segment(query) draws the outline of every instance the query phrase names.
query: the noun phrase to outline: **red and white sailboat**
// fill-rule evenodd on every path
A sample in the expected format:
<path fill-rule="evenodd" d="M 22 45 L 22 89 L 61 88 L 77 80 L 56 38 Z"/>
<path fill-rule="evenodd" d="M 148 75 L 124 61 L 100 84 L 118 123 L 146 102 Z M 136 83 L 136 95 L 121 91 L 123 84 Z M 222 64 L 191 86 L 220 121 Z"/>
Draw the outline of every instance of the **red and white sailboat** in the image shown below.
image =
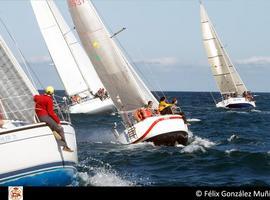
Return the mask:
<path fill-rule="evenodd" d="M 152 142 L 157 145 L 170 145 L 181 144 L 186 145 L 188 140 L 188 128 L 181 115 L 162 115 L 149 117 L 142 121 L 138 122 L 135 121 L 133 114 L 135 110 L 144 106 L 148 101 L 152 101 L 154 107 L 158 107 L 158 102 L 147 87 L 140 78 L 115 42 L 113 38 L 106 28 L 94 6 L 90 1 L 82 0 L 67 0 L 71 15 L 76 29 L 81 41 L 99 76 L 102 82 L 108 91 L 116 107 L 122 118 L 125 130 L 119 134 L 116 134 L 119 141 L 125 144 L 130 144 L 147 141 Z"/>

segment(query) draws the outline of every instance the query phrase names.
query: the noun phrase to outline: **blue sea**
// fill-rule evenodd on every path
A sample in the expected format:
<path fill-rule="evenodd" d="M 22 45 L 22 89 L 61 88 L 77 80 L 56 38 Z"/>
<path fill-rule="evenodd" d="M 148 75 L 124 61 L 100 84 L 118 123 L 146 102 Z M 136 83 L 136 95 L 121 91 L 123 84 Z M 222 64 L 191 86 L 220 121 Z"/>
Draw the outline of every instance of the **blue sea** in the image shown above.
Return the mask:
<path fill-rule="evenodd" d="M 257 107 L 252 110 L 228 110 L 216 108 L 210 92 L 166 92 L 165 95 L 169 98 L 177 97 L 179 104 L 186 115 L 190 124 L 189 129 L 192 138 L 189 145 L 185 146 L 168 147 L 164 146 L 155 146 L 151 143 L 143 143 L 131 145 L 123 145 L 117 143 L 111 131 L 114 122 L 118 122 L 122 119 L 117 115 L 102 115 L 98 116 L 82 115 L 72 115 L 71 118 L 76 131 L 77 137 L 79 163 L 77 167 L 78 171 L 75 183 L 78 186 L 270 186 L 270 93 L 255 93 Z M 215 98 L 219 98 L 219 93 L 212 93 Z"/>

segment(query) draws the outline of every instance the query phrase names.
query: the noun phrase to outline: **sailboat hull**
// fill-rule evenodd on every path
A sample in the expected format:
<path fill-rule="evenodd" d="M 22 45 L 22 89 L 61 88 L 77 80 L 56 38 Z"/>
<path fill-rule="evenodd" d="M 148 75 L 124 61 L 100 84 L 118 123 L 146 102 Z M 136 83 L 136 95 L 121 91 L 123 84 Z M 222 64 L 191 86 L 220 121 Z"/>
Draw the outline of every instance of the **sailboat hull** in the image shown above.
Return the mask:
<path fill-rule="evenodd" d="M 242 108 L 246 109 L 255 108 L 256 106 L 254 101 L 249 101 L 244 98 L 231 98 L 224 100 L 216 104 L 216 107 L 227 108 L 231 108 L 242 109 Z"/>
<path fill-rule="evenodd" d="M 115 112 L 115 107 L 111 99 L 100 100 L 99 98 L 94 98 L 96 99 L 91 99 L 84 102 L 78 103 L 73 105 L 69 107 L 69 112 L 72 114 L 95 114 L 112 113 L 114 110 Z"/>
<path fill-rule="evenodd" d="M 180 115 L 164 115 L 160 116 L 156 116 L 148 118 L 136 124 L 123 132 L 119 137 L 119 142 L 129 144 L 134 144 L 142 142 L 152 142 L 156 145 L 174 146 L 178 144 L 186 145 L 188 142 L 188 128 L 184 121 Z"/>
<path fill-rule="evenodd" d="M 0 176 L 0 186 L 18 185 L 29 186 L 61 186 L 70 185 L 74 179 L 76 172 L 75 166 L 78 162 L 75 132 L 72 126 L 67 123 L 62 124 L 64 130 L 67 143 L 74 152 L 67 152 L 63 151 L 59 141 L 57 141 L 49 127 L 44 123 L 38 123 L 38 124 L 23 126 L 10 129 L 0 129 L 0 157 L 1 161 Z"/>
<path fill-rule="evenodd" d="M 176 131 L 174 132 L 166 133 L 155 136 L 145 141 L 149 142 L 153 142 L 155 144 L 153 145 L 161 146 L 159 145 L 171 146 L 175 146 L 177 144 L 187 145 L 188 139 L 188 133 L 184 131 Z"/>

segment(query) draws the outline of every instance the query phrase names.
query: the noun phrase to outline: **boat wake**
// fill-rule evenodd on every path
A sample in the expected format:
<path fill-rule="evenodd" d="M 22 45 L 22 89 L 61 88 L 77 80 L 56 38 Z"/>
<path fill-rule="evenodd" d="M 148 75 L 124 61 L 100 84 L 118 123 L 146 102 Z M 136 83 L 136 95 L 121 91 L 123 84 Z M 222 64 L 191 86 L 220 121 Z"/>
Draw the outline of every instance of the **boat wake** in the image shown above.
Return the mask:
<path fill-rule="evenodd" d="M 197 136 L 193 136 L 193 133 L 191 132 L 189 132 L 189 143 L 187 146 L 179 145 L 176 146 L 181 148 L 181 153 L 189 153 L 202 152 L 206 152 L 206 149 L 208 149 L 217 144 L 207 139 L 202 138 Z"/>

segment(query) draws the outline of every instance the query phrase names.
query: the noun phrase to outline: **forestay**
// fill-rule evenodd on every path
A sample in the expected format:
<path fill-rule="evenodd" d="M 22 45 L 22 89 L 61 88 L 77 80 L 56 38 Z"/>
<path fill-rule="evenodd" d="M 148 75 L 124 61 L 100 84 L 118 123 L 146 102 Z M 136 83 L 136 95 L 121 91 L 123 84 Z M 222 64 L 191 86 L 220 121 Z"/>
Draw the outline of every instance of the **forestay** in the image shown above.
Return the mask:
<path fill-rule="evenodd" d="M 39 1 L 41 0 L 31 0 L 31 4 L 33 9 L 41 31 L 48 48 L 51 56 L 53 60 L 58 73 L 68 95 L 71 96 L 83 92 L 87 91 L 95 93 L 99 88 L 103 88 L 103 85 L 100 80 L 90 60 L 78 41 L 64 19 L 53 1 L 49 0 Z"/>
<path fill-rule="evenodd" d="M 119 111 L 130 111 L 141 107 L 147 103 L 147 101 L 152 100 L 157 107 L 157 101 L 138 76 L 119 48 L 111 37 L 93 5 L 89 2 L 85 0 L 76 1 L 72 0 L 68 0 L 68 3 L 71 15 L 77 31 L 88 55 L 90 58 L 98 74 L 109 93 L 114 103 Z"/>
<path fill-rule="evenodd" d="M 219 38 L 202 4 L 200 6 L 201 24 L 203 36 L 203 42 L 208 56 L 208 60 L 211 66 L 211 69 L 221 94 L 237 93 L 238 95 L 242 95 L 244 91 L 248 91 L 235 68 L 232 63 Z"/>
<path fill-rule="evenodd" d="M 34 106 L 33 95 L 38 93 L 30 81 L 17 61 L 4 41 L 0 35 L 0 78 L 1 76 L 0 83 L 0 104 L 2 115 L 5 119 L 14 120 L 18 120 L 27 122 L 31 123 L 35 122 L 35 115 Z"/>

